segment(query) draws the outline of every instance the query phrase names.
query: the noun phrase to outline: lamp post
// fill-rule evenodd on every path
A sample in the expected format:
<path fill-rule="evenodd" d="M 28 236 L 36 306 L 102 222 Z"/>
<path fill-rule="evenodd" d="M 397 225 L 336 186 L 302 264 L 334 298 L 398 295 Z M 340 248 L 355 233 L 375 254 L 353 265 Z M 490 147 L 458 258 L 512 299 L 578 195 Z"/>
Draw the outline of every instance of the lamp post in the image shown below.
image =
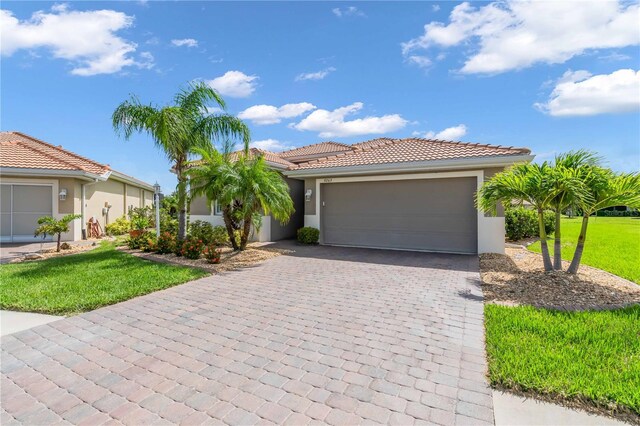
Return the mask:
<path fill-rule="evenodd" d="M 158 238 L 160 235 L 160 198 L 161 188 L 157 181 L 153 186 L 154 188 L 155 205 L 156 221 L 156 232 Z"/>

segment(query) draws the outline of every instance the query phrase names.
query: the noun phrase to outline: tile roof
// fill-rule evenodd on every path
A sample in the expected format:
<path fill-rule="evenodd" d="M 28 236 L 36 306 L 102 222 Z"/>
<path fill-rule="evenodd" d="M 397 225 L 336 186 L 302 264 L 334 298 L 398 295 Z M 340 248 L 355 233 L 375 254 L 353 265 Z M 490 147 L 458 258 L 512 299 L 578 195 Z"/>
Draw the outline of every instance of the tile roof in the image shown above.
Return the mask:
<path fill-rule="evenodd" d="M 327 141 L 319 143 L 305 146 L 278 153 L 279 156 L 283 158 L 292 158 L 309 156 L 313 156 L 315 157 L 319 155 L 348 151 L 352 149 L 352 147 L 348 145 L 331 141 Z"/>
<path fill-rule="evenodd" d="M 381 138 L 352 145 L 350 150 L 337 154 L 297 164 L 294 170 L 357 166 L 381 164 L 441 160 L 449 160 L 465 158 L 476 158 L 496 156 L 505 156 L 526 155 L 530 154 L 530 150 L 525 148 L 515 148 L 473 143 L 454 142 L 416 138 L 398 139 Z"/>
<path fill-rule="evenodd" d="M 268 151 L 256 148 L 251 148 L 250 150 L 249 157 L 252 158 L 257 155 L 263 156 L 266 161 L 269 162 L 282 165 L 286 168 L 290 168 L 295 167 L 295 164 L 285 159 L 280 157 L 279 153 L 275 153 Z M 243 151 L 236 151 L 230 154 L 232 161 Z"/>
<path fill-rule="evenodd" d="M 101 164 L 64 149 L 60 146 L 55 146 L 40 140 L 19 132 L 0 132 L 0 167 L 5 168 L 16 168 L 62 170 L 69 170 L 82 171 L 100 175 L 106 173 L 110 170 L 109 166 Z"/>

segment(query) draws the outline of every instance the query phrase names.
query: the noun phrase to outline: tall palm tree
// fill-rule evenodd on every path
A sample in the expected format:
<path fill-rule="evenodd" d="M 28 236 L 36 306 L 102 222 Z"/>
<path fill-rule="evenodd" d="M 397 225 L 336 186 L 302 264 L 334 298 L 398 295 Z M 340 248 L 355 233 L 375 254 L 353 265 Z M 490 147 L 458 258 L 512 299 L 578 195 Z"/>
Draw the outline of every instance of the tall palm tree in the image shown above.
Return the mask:
<path fill-rule="evenodd" d="M 498 204 L 509 205 L 514 202 L 518 204 L 529 203 L 537 212 L 542 254 L 545 271 L 551 271 L 553 267 L 550 259 L 544 222 L 544 212 L 551 208 L 551 202 L 556 194 L 552 178 L 553 168 L 547 163 L 538 164 L 521 163 L 495 175 L 483 184 L 476 197 L 476 201 L 480 210 L 490 212 L 495 214 Z"/>
<path fill-rule="evenodd" d="M 242 120 L 226 113 L 210 114 L 208 108 L 212 102 L 224 111 L 226 107 L 224 100 L 215 90 L 202 82 L 190 83 L 175 95 L 173 104 L 161 107 L 150 104 L 142 104 L 136 96 L 132 96 L 117 107 L 112 116 L 112 123 L 115 131 L 128 140 L 134 132 L 146 133 L 151 136 L 156 146 L 163 150 L 170 162 L 177 176 L 178 183 L 177 188 L 179 212 L 178 239 L 184 239 L 186 232 L 187 179 L 185 172 L 189 156 L 195 148 L 212 148 L 212 139 L 237 138 L 242 139 L 246 150 L 250 140 L 250 131 Z"/>
<path fill-rule="evenodd" d="M 268 166 L 259 151 L 244 151 L 231 154 L 224 154 L 200 149 L 196 151 L 202 156 L 202 160 L 194 163 L 188 172 L 192 195 L 204 195 L 211 201 L 216 201 L 223 206 L 223 216 L 228 234 L 234 250 L 245 250 L 251 231 L 251 227 L 259 228 L 262 215 L 270 215 L 283 224 L 288 222 L 294 208 L 287 183 L 279 173 Z M 236 241 L 235 230 L 240 230 L 240 241 Z"/>
<path fill-rule="evenodd" d="M 625 173 L 617 174 L 608 169 L 597 166 L 581 167 L 581 176 L 588 190 L 589 196 L 578 200 L 577 206 L 582 210 L 582 221 L 581 228 L 573 258 L 567 272 L 573 274 L 578 272 L 585 244 L 589 217 L 599 210 L 609 207 L 624 205 L 635 208 L 640 208 L 640 173 Z"/>
<path fill-rule="evenodd" d="M 580 200 L 584 200 L 589 194 L 582 178 L 583 170 L 586 167 L 597 165 L 601 159 L 593 153 L 586 150 L 578 150 L 556 155 L 552 168 L 550 176 L 552 180 L 552 184 L 555 188 L 555 195 L 550 204 L 555 214 L 554 251 L 553 266 L 554 270 L 562 270 L 561 243 L 561 217 L 563 212 L 568 208 L 575 205 Z"/>

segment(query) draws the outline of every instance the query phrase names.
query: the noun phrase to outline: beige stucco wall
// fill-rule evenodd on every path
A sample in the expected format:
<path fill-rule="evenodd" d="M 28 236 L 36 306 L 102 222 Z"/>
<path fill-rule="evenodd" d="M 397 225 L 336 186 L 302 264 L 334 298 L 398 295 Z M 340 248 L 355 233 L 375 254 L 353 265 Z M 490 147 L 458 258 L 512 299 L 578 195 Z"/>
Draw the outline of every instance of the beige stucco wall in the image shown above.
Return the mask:
<path fill-rule="evenodd" d="M 128 184 L 126 184 L 126 206 L 127 212 L 131 208 L 135 208 L 142 207 L 142 189 Z"/>
<path fill-rule="evenodd" d="M 190 215 L 211 215 L 211 206 L 205 196 L 199 196 L 192 199 L 190 203 Z"/>
<path fill-rule="evenodd" d="M 97 219 L 103 230 L 106 224 L 106 218 L 103 214 L 103 210 L 105 203 L 111 206 L 108 219 L 109 223 L 126 214 L 124 195 L 124 183 L 112 180 L 86 185 L 86 207 L 85 214 L 87 222 L 92 217 Z"/>
<path fill-rule="evenodd" d="M 504 170 L 504 168 L 487 168 L 489 169 L 484 169 L 484 180 L 485 182 L 489 179 L 494 175 Z M 497 212 L 496 217 L 504 217 L 504 209 L 501 203 L 498 203 L 497 208 Z M 485 212 L 485 217 L 492 217 L 493 215 L 487 212 Z"/>

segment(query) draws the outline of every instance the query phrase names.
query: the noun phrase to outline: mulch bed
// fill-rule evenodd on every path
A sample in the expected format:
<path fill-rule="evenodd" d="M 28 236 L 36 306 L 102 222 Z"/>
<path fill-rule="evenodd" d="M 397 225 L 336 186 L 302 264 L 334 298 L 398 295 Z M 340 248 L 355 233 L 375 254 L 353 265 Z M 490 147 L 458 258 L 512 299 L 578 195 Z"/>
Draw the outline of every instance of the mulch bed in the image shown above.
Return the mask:
<path fill-rule="evenodd" d="M 36 251 L 37 252 L 27 253 L 19 257 L 12 259 L 7 263 L 20 263 L 24 262 L 37 261 L 49 258 L 76 254 L 92 250 L 99 246 L 99 241 L 95 241 L 95 245 L 89 244 L 70 244 L 70 248 L 66 249 L 61 249 L 61 251 L 57 252 L 55 247 Z"/>
<path fill-rule="evenodd" d="M 581 264 L 578 275 L 572 275 L 560 271 L 544 272 L 541 254 L 531 252 L 523 248 L 507 247 L 504 255 L 494 254 L 481 254 L 480 265 L 484 295 L 487 302 L 514 306 L 525 305 L 562 310 L 594 310 L 618 308 L 640 303 L 640 285 L 604 271 Z M 569 262 L 563 262 L 564 271 L 569 267 Z"/>
<path fill-rule="evenodd" d="M 220 263 L 216 264 L 208 263 L 206 259 L 202 258 L 195 260 L 179 257 L 174 254 L 168 254 L 146 253 L 139 250 L 131 250 L 126 247 L 118 247 L 119 250 L 141 258 L 153 261 L 197 268 L 212 273 L 217 273 L 236 270 L 256 265 L 264 261 L 291 252 L 288 250 L 271 248 L 263 246 L 259 243 L 250 243 L 245 251 L 235 252 L 229 247 L 221 247 L 221 258 Z"/>

